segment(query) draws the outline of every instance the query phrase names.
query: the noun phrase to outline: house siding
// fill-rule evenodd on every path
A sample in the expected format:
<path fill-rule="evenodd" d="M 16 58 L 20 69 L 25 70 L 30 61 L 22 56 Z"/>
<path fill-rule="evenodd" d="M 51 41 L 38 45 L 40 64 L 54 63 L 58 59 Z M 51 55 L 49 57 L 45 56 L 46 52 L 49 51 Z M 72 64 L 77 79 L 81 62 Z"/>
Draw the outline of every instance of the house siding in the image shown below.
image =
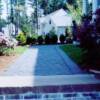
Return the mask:
<path fill-rule="evenodd" d="M 67 26 L 71 26 L 72 22 L 72 18 L 70 16 L 69 18 L 69 14 L 68 16 L 67 14 L 64 10 L 60 9 L 59 11 L 54 12 L 49 15 L 45 16 L 44 17 L 40 18 L 40 23 L 39 21 L 40 28 L 38 32 L 40 33 L 38 33 L 39 35 L 46 34 L 48 34 L 54 27 L 55 32 L 59 37 L 60 35 L 65 33 L 65 30 Z M 43 18 L 43 20 L 41 19 Z M 68 24 L 67 22 L 68 20 Z M 70 22 L 69 20 L 70 19 Z"/>
<path fill-rule="evenodd" d="M 61 34 L 65 34 L 66 27 L 61 27 L 61 26 L 57 28 L 57 33 L 59 37 Z"/>

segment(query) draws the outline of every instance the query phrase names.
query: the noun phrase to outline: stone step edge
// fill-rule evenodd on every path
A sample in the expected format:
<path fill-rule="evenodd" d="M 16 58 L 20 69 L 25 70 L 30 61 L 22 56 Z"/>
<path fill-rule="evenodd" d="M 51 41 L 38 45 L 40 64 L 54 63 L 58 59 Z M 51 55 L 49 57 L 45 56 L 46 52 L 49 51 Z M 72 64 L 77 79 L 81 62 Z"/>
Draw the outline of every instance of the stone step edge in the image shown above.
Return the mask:
<path fill-rule="evenodd" d="M 84 84 L 86 85 L 69 85 L 55 86 L 44 86 L 30 87 L 6 87 L 0 88 L 0 95 L 5 94 L 19 94 L 22 93 L 20 94 L 25 93 L 32 93 L 39 94 L 44 93 L 42 94 L 47 93 L 75 93 L 90 92 L 100 92 L 100 84 L 86 84 L 88 85 Z"/>
<path fill-rule="evenodd" d="M 48 76 L 0 76 L 0 87 L 26 87 L 41 86 L 47 86 L 62 85 L 70 85 L 85 84 L 100 84 L 100 80 L 99 79 L 95 79 L 97 78 L 92 74 L 84 74 L 86 75 L 82 74 L 84 75 L 64 75 Z"/>

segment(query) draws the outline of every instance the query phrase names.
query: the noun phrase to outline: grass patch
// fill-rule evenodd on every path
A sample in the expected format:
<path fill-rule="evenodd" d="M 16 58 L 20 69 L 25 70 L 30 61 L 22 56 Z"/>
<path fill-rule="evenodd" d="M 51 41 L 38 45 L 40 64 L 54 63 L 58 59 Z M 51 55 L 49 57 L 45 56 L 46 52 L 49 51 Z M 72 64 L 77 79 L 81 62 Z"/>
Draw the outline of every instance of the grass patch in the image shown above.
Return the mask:
<path fill-rule="evenodd" d="M 22 54 L 26 49 L 27 51 L 28 46 L 18 46 L 13 49 L 9 48 L 7 48 L 4 53 L 4 54 L 9 56 L 9 55 Z"/>
<path fill-rule="evenodd" d="M 22 54 L 26 49 L 27 51 L 28 46 L 19 46 L 15 47 L 15 48 L 13 52 L 17 54 Z"/>
<path fill-rule="evenodd" d="M 71 45 L 64 45 L 59 47 L 72 59 L 78 64 L 82 64 L 82 56 L 83 54 L 82 49 L 74 45 L 70 44 Z"/>

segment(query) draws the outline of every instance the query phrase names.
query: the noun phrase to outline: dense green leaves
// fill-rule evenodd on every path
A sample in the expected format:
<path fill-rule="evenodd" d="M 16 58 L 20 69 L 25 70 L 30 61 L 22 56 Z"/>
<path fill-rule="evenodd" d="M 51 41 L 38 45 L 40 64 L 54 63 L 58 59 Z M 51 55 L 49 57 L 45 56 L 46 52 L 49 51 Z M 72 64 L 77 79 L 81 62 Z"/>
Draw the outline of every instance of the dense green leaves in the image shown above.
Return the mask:
<path fill-rule="evenodd" d="M 1 18 L 2 9 L 2 5 L 1 0 L 0 1 L 0 16 Z"/>
<path fill-rule="evenodd" d="M 4 19 L 0 19 L 0 32 L 3 26 L 4 27 L 6 25 L 6 21 Z"/>
<path fill-rule="evenodd" d="M 39 4 L 42 9 L 44 10 L 44 14 L 47 14 L 53 12 L 58 9 L 63 8 L 65 9 L 66 7 L 66 2 L 63 0 L 39 0 Z"/>

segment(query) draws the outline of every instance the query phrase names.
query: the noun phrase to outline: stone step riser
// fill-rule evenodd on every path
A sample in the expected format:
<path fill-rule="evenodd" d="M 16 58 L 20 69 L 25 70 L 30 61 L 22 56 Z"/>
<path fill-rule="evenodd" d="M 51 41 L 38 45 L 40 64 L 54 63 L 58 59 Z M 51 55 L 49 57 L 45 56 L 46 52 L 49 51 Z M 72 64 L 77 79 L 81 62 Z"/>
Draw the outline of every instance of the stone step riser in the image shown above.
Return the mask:
<path fill-rule="evenodd" d="M 72 93 L 54 93 L 40 94 L 36 94 L 29 92 L 25 94 L 17 94 L 9 95 L 11 94 L 7 95 L 0 95 L 0 100 L 100 100 L 100 92 L 84 92 L 80 93 L 82 92 Z"/>

